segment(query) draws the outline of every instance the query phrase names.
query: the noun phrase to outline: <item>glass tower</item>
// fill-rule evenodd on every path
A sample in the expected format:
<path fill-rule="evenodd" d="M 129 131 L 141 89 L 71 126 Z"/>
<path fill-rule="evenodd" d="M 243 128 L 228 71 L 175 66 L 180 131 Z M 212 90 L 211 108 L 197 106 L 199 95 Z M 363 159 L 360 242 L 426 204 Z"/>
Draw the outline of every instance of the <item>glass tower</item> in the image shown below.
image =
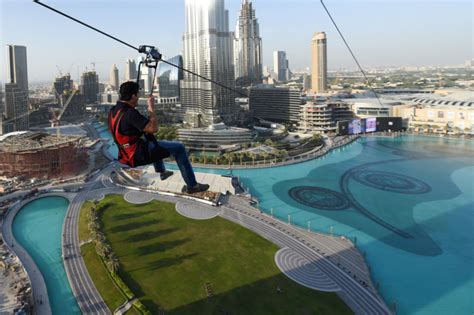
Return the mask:
<path fill-rule="evenodd" d="M 251 0 L 243 0 L 235 32 L 234 52 L 235 77 L 239 85 L 249 85 L 253 83 L 261 83 L 262 75 L 262 41 L 259 32 L 259 26 Z"/>
<path fill-rule="evenodd" d="M 158 77 L 159 89 L 160 97 L 180 97 L 180 81 L 183 80 L 183 71 L 177 68 L 164 63 L 159 63 L 158 70 Z M 183 60 L 181 55 L 179 55 L 167 60 L 169 62 L 180 67 L 183 67 Z"/>
<path fill-rule="evenodd" d="M 184 68 L 230 87 L 234 88 L 233 47 L 233 37 L 229 30 L 228 12 L 225 8 L 224 0 L 185 0 L 186 31 L 183 37 L 184 54 L 183 56 Z M 231 91 L 186 72 L 181 86 L 183 108 L 188 114 L 192 114 L 198 117 L 199 124 L 205 126 L 223 121 L 227 123 L 232 122 L 236 110 L 235 101 L 235 93 Z"/>

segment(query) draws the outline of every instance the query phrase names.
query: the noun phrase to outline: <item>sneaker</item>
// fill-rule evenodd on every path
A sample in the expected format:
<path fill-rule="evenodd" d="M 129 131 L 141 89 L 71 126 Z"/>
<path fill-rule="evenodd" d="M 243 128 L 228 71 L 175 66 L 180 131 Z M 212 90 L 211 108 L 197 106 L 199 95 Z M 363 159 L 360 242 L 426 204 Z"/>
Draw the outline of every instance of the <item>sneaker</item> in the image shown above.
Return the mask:
<path fill-rule="evenodd" d="M 160 174 L 160 178 L 162 181 L 166 180 L 166 179 L 174 174 L 174 172 L 166 170 L 167 171 L 165 171 L 161 173 Z"/>
<path fill-rule="evenodd" d="M 192 194 L 199 192 L 203 192 L 208 190 L 210 185 L 206 184 L 197 183 L 194 187 L 190 188 L 189 188 L 185 185 L 184 187 L 183 185 L 182 191 L 183 193 Z"/>

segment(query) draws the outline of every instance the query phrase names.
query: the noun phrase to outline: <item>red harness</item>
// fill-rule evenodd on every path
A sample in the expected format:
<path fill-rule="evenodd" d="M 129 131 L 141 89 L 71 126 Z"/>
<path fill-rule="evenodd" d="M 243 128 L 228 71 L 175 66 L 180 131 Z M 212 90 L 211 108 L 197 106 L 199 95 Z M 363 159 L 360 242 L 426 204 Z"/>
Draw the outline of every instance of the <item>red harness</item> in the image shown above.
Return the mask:
<path fill-rule="evenodd" d="M 134 156 L 137 149 L 137 144 L 142 134 L 134 135 L 124 135 L 119 132 L 119 126 L 125 112 L 125 109 L 119 109 L 114 116 L 111 111 L 109 111 L 108 120 L 108 126 L 110 131 L 119 150 L 118 153 L 118 158 L 121 163 L 134 167 Z"/>

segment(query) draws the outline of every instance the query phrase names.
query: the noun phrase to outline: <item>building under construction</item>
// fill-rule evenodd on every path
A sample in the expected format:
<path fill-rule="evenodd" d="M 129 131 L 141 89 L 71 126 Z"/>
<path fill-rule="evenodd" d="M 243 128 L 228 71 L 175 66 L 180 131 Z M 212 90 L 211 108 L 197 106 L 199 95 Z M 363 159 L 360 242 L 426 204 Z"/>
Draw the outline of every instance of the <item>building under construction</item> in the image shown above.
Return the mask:
<path fill-rule="evenodd" d="M 11 177 L 23 176 L 27 178 L 48 178 L 48 179 L 73 176 L 78 174 L 86 168 L 88 159 L 86 150 L 82 144 L 82 138 L 75 136 L 63 136 L 59 137 L 40 132 L 24 132 L 7 135 L 0 137 L 0 176 Z"/>

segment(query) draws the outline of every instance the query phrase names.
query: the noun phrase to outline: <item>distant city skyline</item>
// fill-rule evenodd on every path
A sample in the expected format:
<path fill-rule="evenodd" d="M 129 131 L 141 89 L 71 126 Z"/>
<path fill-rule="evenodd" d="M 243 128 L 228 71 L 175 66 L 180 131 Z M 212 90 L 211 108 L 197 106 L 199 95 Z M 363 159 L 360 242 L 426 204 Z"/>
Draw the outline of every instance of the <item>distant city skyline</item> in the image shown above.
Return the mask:
<path fill-rule="evenodd" d="M 326 3 L 360 61 L 366 67 L 387 66 L 443 66 L 461 64 L 473 57 L 472 26 L 472 5 L 470 1 L 433 1 L 421 0 L 409 1 L 375 0 L 355 2 L 344 0 L 327 0 Z M 116 64 L 121 74 L 125 73 L 124 65 L 127 59 L 136 59 L 138 54 L 132 50 L 45 9 L 29 0 L 0 0 L 2 68 L 0 80 L 6 84 L 6 44 L 27 46 L 28 52 L 28 74 L 30 82 L 53 81 L 58 74 L 57 64 L 63 73 L 70 72 L 76 82 L 82 72 L 93 69 L 93 63 L 101 81 L 107 81 L 111 65 Z M 107 0 L 94 2 L 88 1 L 86 7 L 82 1 L 44 1 L 49 4 L 135 45 L 146 44 L 156 45 L 167 58 L 182 52 L 182 37 L 185 31 L 184 10 L 184 1 L 159 0 L 155 1 L 126 1 L 114 2 Z M 356 69 L 355 64 L 324 11 L 319 1 L 297 0 L 290 3 L 284 1 L 252 0 L 259 20 L 263 51 L 263 64 L 272 67 L 272 51 L 279 50 L 286 51 L 291 70 L 311 68 L 311 37 L 314 32 L 325 32 L 331 43 L 327 48 L 329 70 L 345 68 Z M 236 25 L 241 0 L 226 0 L 225 4 L 229 12 L 229 25 Z M 146 17 L 138 8 L 146 7 L 151 17 Z"/>

